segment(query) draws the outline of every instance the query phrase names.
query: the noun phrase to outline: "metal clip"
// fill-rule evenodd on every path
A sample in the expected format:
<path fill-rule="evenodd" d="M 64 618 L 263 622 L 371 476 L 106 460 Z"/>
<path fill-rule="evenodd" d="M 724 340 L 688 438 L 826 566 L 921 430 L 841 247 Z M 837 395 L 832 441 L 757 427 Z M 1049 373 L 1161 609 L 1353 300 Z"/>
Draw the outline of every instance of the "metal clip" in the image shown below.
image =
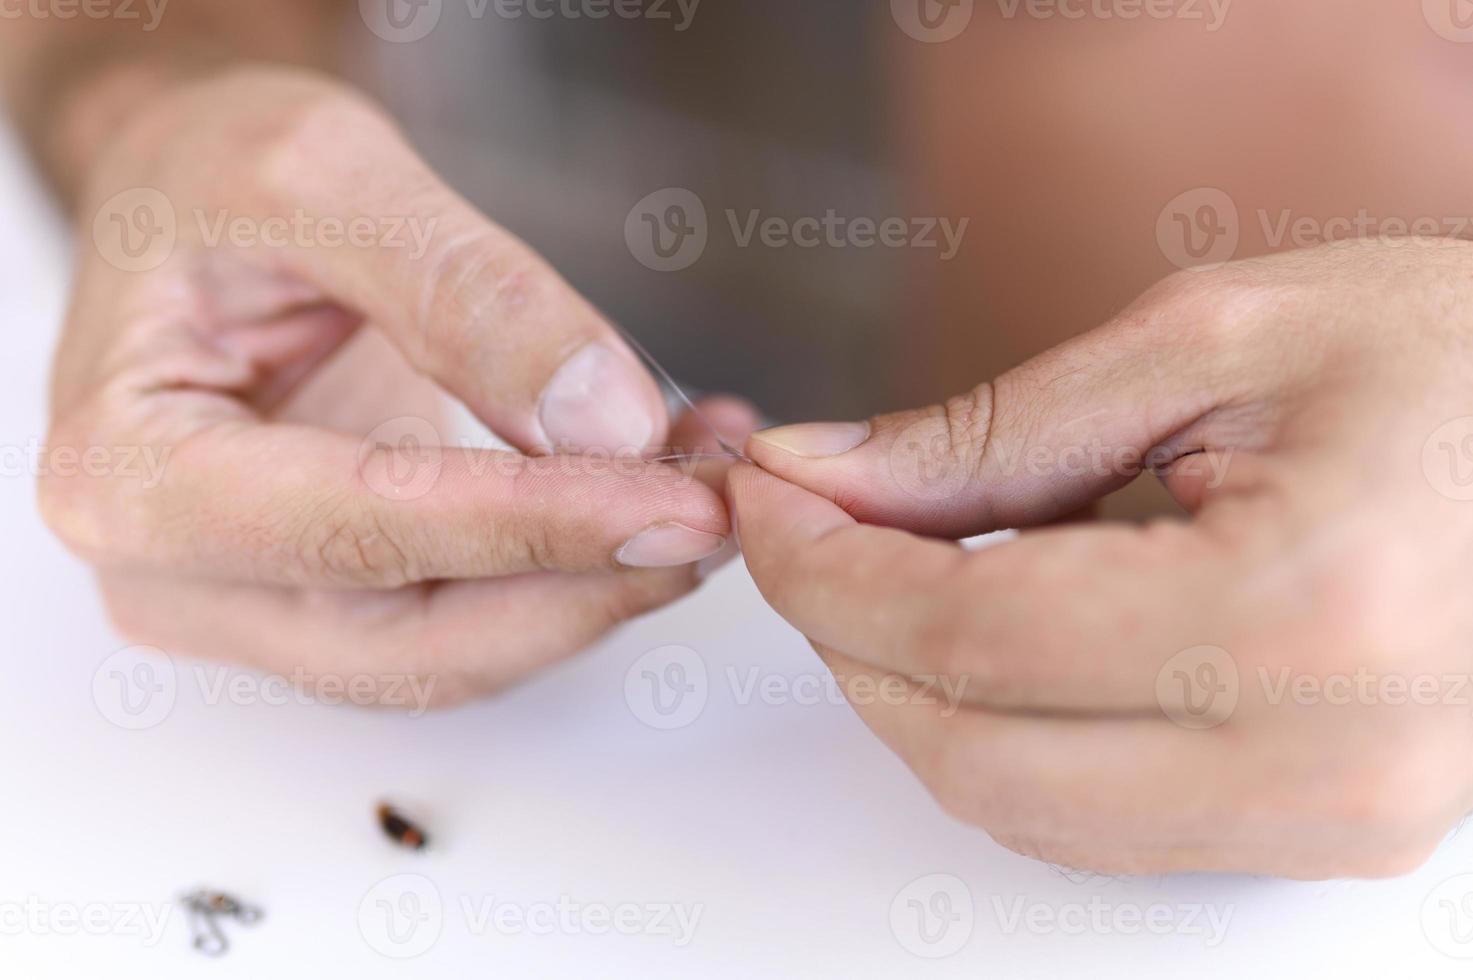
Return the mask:
<path fill-rule="evenodd" d="M 264 915 L 259 907 L 248 905 L 227 894 L 202 888 L 185 895 L 182 900 L 189 915 L 193 947 L 204 955 L 215 957 L 223 955 L 229 948 L 229 943 L 219 922 L 222 917 L 230 917 L 245 925 L 251 925 L 259 921 Z"/>

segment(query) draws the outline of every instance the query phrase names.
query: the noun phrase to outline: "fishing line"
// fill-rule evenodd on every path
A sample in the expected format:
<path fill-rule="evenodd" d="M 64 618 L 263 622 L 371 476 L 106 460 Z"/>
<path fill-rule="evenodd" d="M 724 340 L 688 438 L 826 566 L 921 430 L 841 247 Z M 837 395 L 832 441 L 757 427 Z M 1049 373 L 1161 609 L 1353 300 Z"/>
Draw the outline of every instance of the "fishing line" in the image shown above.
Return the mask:
<path fill-rule="evenodd" d="M 679 454 L 657 459 L 650 462 L 670 462 L 706 459 L 732 459 L 751 462 L 748 456 L 728 443 L 707 416 L 701 411 L 668 371 L 660 364 L 643 344 L 621 325 L 609 318 L 604 317 L 656 374 L 661 380 L 663 385 L 695 416 L 714 438 L 722 453 Z"/>

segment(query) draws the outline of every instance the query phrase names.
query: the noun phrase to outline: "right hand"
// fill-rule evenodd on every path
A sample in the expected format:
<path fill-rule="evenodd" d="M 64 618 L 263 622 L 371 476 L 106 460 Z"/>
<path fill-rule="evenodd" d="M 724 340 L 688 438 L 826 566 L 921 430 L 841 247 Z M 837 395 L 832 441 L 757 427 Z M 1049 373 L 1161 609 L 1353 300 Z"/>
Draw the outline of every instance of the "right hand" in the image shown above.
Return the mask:
<path fill-rule="evenodd" d="M 295 71 L 245 70 L 182 86 L 135 113 L 94 164 L 83 196 L 74 293 L 55 367 L 49 461 L 68 446 L 92 464 L 42 474 L 41 507 L 49 523 L 71 548 L 97 566 L 114 616 L 130 638 L 169 649 L 311 676 L 435 674 L 437 700 L 455 701 L 493 689 L 589 643 L 616 622 L 681 596 L 695 584 L 694 563 L 720 549 L 730 530 L 722 498 L 692 474 L 638 458 L 669 443 L 694 452 L 714 448 L 691 421 L 671 432 L 659 388 L 610 325 L 537 255 L 442 184 L 374 105 L 337 83 Z M 404 485 L 399 438 L 434 422 L 377 428 L 406 413 L 399 389 L 376 370 L 352 378 L 358 390 L 304 414 L 301 397 L 335 353 L 365 320 L 378 328 L 401 360 L 457 399 L 523 454 L 420 446 L 439 462 Z M 728 401 L 715 408 L 739 442 L 756 421 L 750 408 Z"/>

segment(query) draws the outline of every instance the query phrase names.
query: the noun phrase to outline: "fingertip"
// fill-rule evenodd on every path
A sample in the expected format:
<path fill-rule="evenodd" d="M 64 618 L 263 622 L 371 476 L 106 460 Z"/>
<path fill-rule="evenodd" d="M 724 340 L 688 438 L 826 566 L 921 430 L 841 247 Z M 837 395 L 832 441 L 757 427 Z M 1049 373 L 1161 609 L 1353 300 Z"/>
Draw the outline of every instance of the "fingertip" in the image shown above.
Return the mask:
<path fill-rule="evenodd" d="M 669 431 L 669 417 L 657 384 L 626 346 L 613 347 L 614 338 L 607 343 L 589 342 L 577 350 L 559 367 L 544 388 L 538 402 L 537 415 L 542 447 L 556 453 L 574 453 L 594 451 L 642 452 L 652 446 L 663 444 Z"/>
<path fill-rule="evenodd" d="M 854 524 L 854 519 L 830 501 L 749 463 L 740 463 L 733 467 L 729 476 L 728 491 L 732 522 L 738 531 L 744 552 L 749 554 L 752 548 L 795 544 L 814 539 L 836 528 Z"/>
<path fill-rule="evenodd" d="M 696 405 L 722 438 L 729 442 L 738 443 L 745 442 L 762 423 L 762 415 L 752 403 L 735 395 L 713 395 L 702 399 Z"/>
<path fill-rule="evenodd" d="M 866 443 L 872 435 L 871 424 L 867 422 L 829 422 L 803 423 L 767 429 L 753 434 L 749 440 L 749 454 L 775 464 L 832 459 L 853 451 Z"/>

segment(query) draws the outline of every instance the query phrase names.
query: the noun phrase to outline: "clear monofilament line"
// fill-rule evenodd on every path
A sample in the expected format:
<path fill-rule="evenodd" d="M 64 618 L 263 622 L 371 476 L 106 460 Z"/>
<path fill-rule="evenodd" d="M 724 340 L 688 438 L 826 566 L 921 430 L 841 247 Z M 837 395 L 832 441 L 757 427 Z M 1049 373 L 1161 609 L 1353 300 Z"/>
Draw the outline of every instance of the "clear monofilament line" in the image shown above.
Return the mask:
<path fill-rule="evenodd" d="M 689 459 L 707 456 L 711 458 L 731 458 L 748 462 L 752 461 L 743 452 L 729 444 L 710 420 L 695 404 L 667 370 L 653 356 L 643 344 L 621 325 L 611 319 L 604 317 L 614 328 L 690 411 L 710 432 L 725 455 L 715 454 L 694 454 L 651 461 L 656 462 L 672 461 L 676 459 Z"/>

